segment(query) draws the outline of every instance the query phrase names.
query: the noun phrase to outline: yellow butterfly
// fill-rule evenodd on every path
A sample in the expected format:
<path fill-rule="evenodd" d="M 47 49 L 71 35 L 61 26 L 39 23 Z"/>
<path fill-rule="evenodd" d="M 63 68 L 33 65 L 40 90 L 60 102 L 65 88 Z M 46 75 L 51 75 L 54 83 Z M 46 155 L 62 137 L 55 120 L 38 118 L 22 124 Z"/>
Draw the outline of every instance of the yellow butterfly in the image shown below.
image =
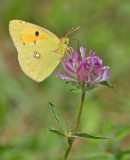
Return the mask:
<path fill-rule="evenodd" d="M 11 20 L 9 23 L 9 31 L 15 46 L 18 52 L 18 58 L 20 66 L 24 73 L 29 77 L 35 81 L 40 82 L 42 81 L 50 75 L 59 63 L 61 59 L 64 55 L 67 49 L 67 44 L 69 43 L 69 39 L 67 36 L 69 33 L 64 37 L 60 39 L 54 34 L 46 29 L 36 25 L 20 20 Z"/>

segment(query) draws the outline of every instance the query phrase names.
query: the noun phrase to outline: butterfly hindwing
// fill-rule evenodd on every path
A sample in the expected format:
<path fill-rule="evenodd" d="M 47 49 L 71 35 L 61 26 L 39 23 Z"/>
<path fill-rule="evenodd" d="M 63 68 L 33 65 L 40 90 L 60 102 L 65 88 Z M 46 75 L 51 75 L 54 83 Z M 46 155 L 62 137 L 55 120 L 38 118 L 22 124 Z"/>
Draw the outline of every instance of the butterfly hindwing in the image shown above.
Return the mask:
<path fill-rule="evenodd" d="M 53 71 L 59 63 L 60 61 L 57 54 L 53 51 L 58 47 L 58 43 L 55 41 L 51 39 L 49 40 L 41 40 L 37 41 L 35 45 L 34 44 L 33 42 L 30 43 L 19 52 L 18 57 L 19 63 L 21 67 L 21 68 L 25 74 L 34 80 L 38 82 L 40 82 L 49 76 Z"/>

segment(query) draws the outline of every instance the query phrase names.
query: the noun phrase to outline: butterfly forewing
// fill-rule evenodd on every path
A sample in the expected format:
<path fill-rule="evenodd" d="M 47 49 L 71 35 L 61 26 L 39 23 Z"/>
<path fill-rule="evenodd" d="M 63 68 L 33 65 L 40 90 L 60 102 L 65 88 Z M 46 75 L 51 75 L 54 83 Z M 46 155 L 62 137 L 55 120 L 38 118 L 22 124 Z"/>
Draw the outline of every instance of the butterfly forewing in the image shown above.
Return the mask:
<path fill-rule="evenodd" d="M 52 39 L 58 43 L 59 43 L 60 40 L 59 39 L 56 35 L 49 31 L 41 27 L 24 21 L 20 20 L 11 20 L 9 24 L 9 28 L 10 34 L 15 45 L 18 52 L 20 52 L 22 48 L 26 47 L 26 45 L 32 42 L 35 44 L 38 40 L 45 40 L 45 39 L 47 40 Z"/>

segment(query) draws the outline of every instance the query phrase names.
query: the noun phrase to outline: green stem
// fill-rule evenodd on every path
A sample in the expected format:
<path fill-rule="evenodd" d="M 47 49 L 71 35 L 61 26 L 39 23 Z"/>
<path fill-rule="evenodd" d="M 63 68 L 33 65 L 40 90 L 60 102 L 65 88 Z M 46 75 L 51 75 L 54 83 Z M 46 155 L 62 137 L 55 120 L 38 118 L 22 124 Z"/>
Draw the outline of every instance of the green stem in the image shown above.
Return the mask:
<path fill-rule="evenodd" d="M 86 92 L 84 91 L 82 91 L 81 104 L 80 105 L 79 112 L 76 123 L 74 130 L 74 132 L 77 132 L 78 129 L 81 116 L 83 107 L 85 95 Z"/>
<path fill-rule="evenodd" d="M 76 132 L 78 129 L 81 116 L 84 102 L 85 94 L 87 92 L 83 91 L 82 92 L 81 101 L 78 115 L 75 127 L 73 131 Z M 71 148 L 74 141 L 74 138 L 72 137 L 68 137 L 68 146 L 64 156 L 63 160 L 67 160 L 67 158 L 69 154 Z"/>
<path fill-rule="evenodd" d="M 72 139 L 70 138 L 72 137 L 68 137 L 68 146 L 64 156 L 63 160 L 67 160 L 67 158 L 68 156 L 73 143 Z"/>

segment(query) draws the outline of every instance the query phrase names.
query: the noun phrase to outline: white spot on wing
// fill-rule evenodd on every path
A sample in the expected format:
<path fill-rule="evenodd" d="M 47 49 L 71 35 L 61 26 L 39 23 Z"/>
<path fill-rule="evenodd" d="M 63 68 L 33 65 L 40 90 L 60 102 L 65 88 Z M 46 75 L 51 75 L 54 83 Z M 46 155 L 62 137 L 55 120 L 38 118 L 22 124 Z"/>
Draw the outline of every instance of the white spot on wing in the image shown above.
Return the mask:
<path fill-rule="evenodd" d="M 36 51 L 34 51 L 34 58 L 35 58 L 39 59 L 40 57 L 40 53 Z"/>

